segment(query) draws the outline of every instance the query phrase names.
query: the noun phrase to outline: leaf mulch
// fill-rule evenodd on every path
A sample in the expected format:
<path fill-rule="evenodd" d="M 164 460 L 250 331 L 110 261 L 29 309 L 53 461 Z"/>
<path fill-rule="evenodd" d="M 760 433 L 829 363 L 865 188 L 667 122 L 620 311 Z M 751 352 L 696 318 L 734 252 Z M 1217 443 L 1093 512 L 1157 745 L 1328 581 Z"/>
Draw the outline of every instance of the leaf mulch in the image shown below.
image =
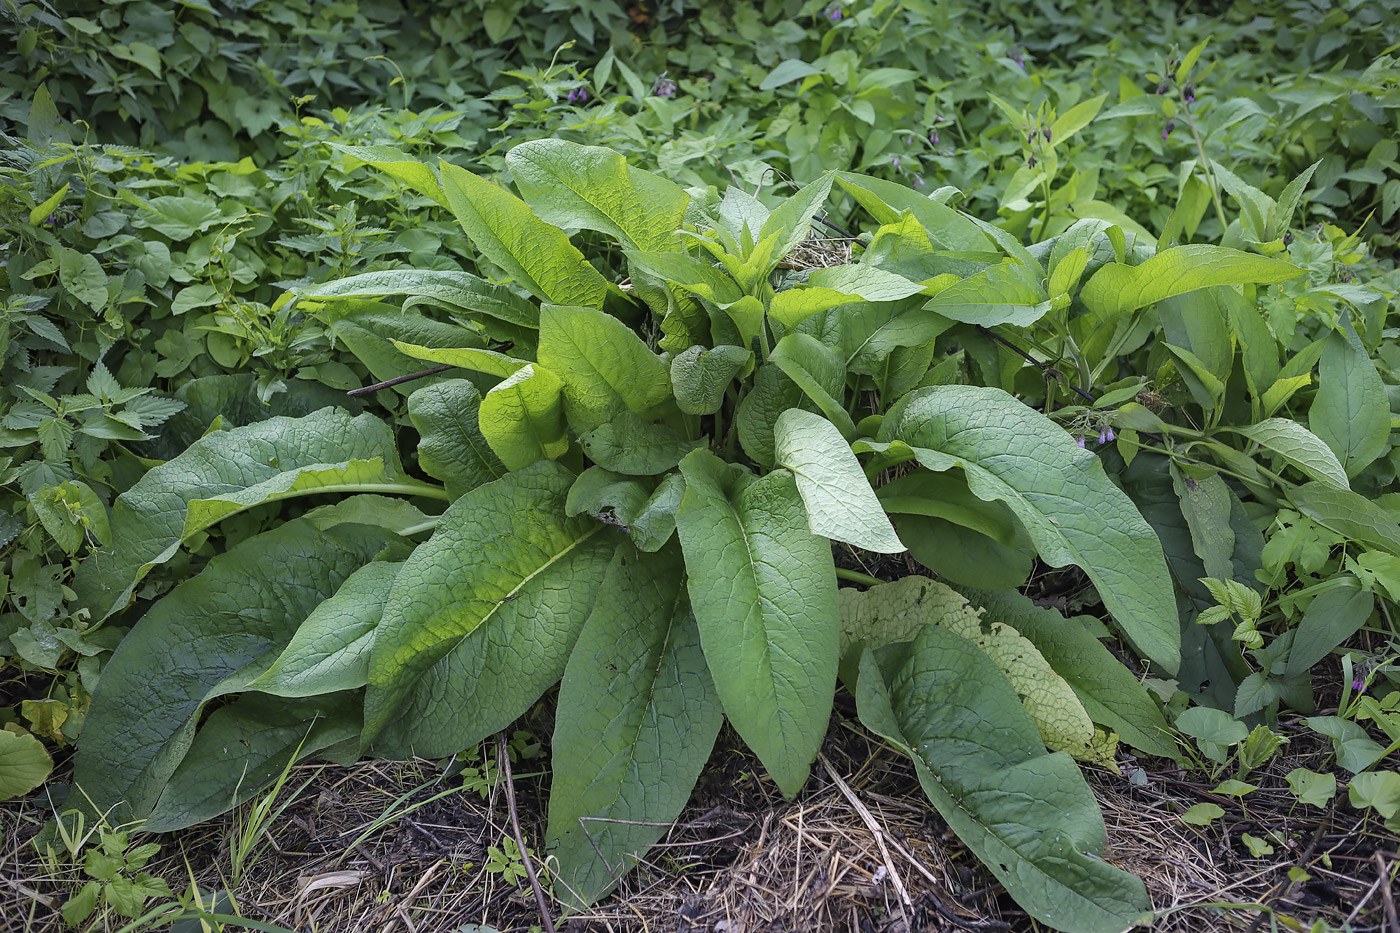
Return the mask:
<path fill-rule="evenodd" d="M 842 694 L 823 752 L 799 798 L 785 803 L 737 737 L 725 730 L 686 812 L 616 894 L 585 915 L 555 919 L 556 929 L 570 933 L 700 933 L 1014 931 L 1037 929 L 928 806 L 908 761 L 857 726 L 849 699 Z M 1394 933 L 1398 838 L 1345 803 L 1345 790 L 1326 811 L 1296 803 L 1283 777 L 1296 766 L 1325 771 L 1330 749 L 1290 730 L 1295 739 L 1283 754 L 1247 778 L 1261 788 L 1241 801 L 1209 792 L 1214 783 L 1159 762 L 1122 760 L 1123 777 L 1091 769 L 1088 776 L 1105 814 L 1108 860 L 1142 877 L 1160 914 L 1153 931 L 1270 930 L 1262 903 L 1306 928 L 1319 918 L 1335 929 Z M 362 762 L 351 767 L 297 768 L 288 789 L 313 778 L 263 837 L 268 847 L 249 867 L 234 894 L 243 915 L 298 931 L 433 933 L 481 923 L 521 933 L 542 922 L 528 886 L 487 870 L 489 846 L 500 848 L 511 829 L 501 785 L 479 796 L 431 762 Z M 77 874 L 50 875 L 28 844 L 47 814 L 35 799 L 0 810 L 0 930 L 56 931 L 65 929 L 56 907 L 77 888 Z M 226 886 L 234 816 L 160 838 L 165 848 L 147 869 L 183 889 L 191 873 L 205 892 Z M 542 839 L 547 778 L 534 765 L 543 756 L 514 765 L 521 820 L 529 840 Z M 1187 825 L 1177 815 L 1203 800 L 1216 802 L 1226 814 L 1206 829 Z M 1241 840 L 1244 833 L 1274 842 L 1274 853 L 1255 859 Z M 1295 866 L 1307 876 L 1289 880 Z"/>

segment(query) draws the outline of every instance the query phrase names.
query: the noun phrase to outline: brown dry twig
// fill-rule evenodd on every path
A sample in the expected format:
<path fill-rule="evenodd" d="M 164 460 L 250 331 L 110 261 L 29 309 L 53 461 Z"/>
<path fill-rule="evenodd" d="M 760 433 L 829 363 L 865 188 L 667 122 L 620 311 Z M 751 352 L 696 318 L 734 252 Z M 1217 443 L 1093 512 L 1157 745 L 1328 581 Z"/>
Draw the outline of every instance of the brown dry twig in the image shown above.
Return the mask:
<path fill-rule="evenodd" d="M 497 734 L 498 753 L 501 773 L 504 778 L 510 818 L 513 832 L 518 848 L 520 857 L 537 902 L 545 933 L 554 933 L 554 926 L 545 895 L 538 879 L 520 826 L 512 774 L 510 765 L 506 735 L 504 731 Z"/>

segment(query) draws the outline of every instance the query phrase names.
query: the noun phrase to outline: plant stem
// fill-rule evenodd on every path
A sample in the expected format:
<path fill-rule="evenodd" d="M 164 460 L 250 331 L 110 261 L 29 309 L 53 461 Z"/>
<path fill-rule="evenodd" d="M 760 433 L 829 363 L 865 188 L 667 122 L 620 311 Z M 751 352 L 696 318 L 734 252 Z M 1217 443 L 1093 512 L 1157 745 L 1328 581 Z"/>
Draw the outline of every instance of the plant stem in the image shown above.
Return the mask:
<path fill-rule="evenodd" d="M 371 393 L 386 388 L 440 373 L 455 368 L 452 364 L 446 364 L 398 377 L 368 386 L 346 391 L 347 396 L 353 397 Z"/>
<path fill-rule="evenodd" d="M 837 567 L 835 571 L 837 578 L 846 580 L 871 586 L 879 585 L 885 582 L 871 575 L 858 571 Z"/>
<path fill-rule="evenodd" d="M 554 927 L 545 895 L 536 875 L 520 826 L 512 775 L 510 767 L 506 735 L 504 731 L 497 733 L 498 752 L 501 772 L 504 777 L 511 825 L 522 863 L 535 896 L 545 933 L 554 933 Z"/>
<path fill-rule="evenodd" d="M 1222 238 L 1228 226 L 1218 192 L 1218 185 L 1210 166 L 1210 161 L 1205 152 L 1203 140 L 1198 131 L 1192 114 L 1182 91 L 1177 89 L 1182 101 L 1182 111 L 1185 116 L 1187 125 L 1197 146 L 1202 169 L 1205 174 L 1217 216 L 1222 226 Z"/>

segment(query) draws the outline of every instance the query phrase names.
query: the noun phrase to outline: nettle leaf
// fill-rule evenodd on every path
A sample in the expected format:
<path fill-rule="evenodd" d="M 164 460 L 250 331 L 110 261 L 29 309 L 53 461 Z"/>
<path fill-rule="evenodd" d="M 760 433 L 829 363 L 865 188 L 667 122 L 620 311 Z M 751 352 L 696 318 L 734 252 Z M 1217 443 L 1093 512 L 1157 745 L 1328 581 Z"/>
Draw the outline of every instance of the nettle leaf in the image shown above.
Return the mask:
<path fill-rule="evenodd" d="M 1106 834 L 1096 801 L 1073 760 L 1064 753 L 1046 754 L 1034 723 L 1000 670 L 974 644 L 939 626 L 924 626 L 908 647 L 892 646 L 879 653 L 862 652 L 856 695 L 861 722 L 910 755 L 925 793 L 953 830 L 1003 884 L 1019 905 L 1034 917 L 1054 929 L 1116 933 L 1150 919 L 1151 904 L 1140 880 L 1102 860 Z"/>
<path fill-rule="evenodd" d="M 450 495 L 455 497 L 481 484 L 502 477 L 506 472 L 505 466 L 492 451 L 479 426 L 479 414 L 482 398 L 475 386 L 465 380 L 448 380 L 417 389 L 408 399 L 409 416 L 420 437 L 418 449 L 420 467 L 429 475 L 444 482 Z"/>
<path fill-rule="evenodd" d="M 691 347 L 672 359 L 670 367 L 670 377 L 678 408 L 687 414 L 702 415 L 714 413 L 722 407 L 726 391 L 736 378 L 752 369 L 754 358 L 753 352 L 742 347 L 723 345 L 712 348 L 697 345 Z"/>
<path fill-rule="evenodd" d="M 1332 487 L 1342 489 L 1350 488 L 1347 474 L 1332 449 L 1315 434 L 1296 422 L 1283 418 L 1270 418 L 1236 431 L 1278 455 L 1310 478 Z"/>
<path fill-rule="evenodd" d="M 876 491 L 883 510 L 895 516 L 894 524 L 911 555 L 926 567 L 953 583 L 987 589 L 1020 586 L 1030 575 L 1036 554 L 1030 539 L 1014 512 L 1002 501 L 980 499 L 969 490 L 965 475 L 960 470 L 937 473 L 919 471 L 899 477 Z"/>
<path fill-rule="evenodd" d="M 212 699 L 242 690 L 272 664 L 304 619 L 352 573 L 379 553 L 395 536 L 370 526 L 346 525 L 322 530 L 303 518 L 251 538 L 211 560 L 203 572 L 182 583 L 152 607 L 123 640 L 104 669 L 79 744 L 74 779 L 100 814 L 116 804 L 119 822 L 147 817 L 193 741 L 200 710 Z"/>
<path fill-rule="evenodd" d="M 1094 722 L 1113 730 L 1125 742 L 1143 752 L 1166 758 L 1176 758 L 1177 749 L 1161 710 L 1131 670 L 1121 663 L 1083 624 L 1085 617 L 1067 619 L 1056 610 L 1035 605 L 1030 599 L 1013 590 L 990 591 L 963 588 L 962 594 L 974 605 L 984 609 L 986 619 L 1007 624 L 1029 640 L 1054 671 L 1068 683 Z"/>
<path fill-rule="evenodd" d="M 599 307 L 607 290 L 607 281 L 582 256 L 562 230 L 540 219 L 521 200 L 495 184 L 443 160 L 439 166 L 442 189 L 448 205 L 472 244 L 488 259 L 504 270 L 519 284 L 540 300 L 558 305 Z"/>
<path fill-rule="evenodd" d="M 834 691 L 837 661 L 838 619 L 834 566 L 829 543 L 808 531 L 805 513 L 792 476 L 784 470 L 759 478 L 704 451 L 696 451 L 680 463 L 687 489 L 675 521 L 685 555 L 689 591 L 706 659 L 726 714 L 738 732 L 759 757 L 785 795 L 793 796 L 804 783 L 826 730 Z"/>
<path fill-rule="evenodd" d="M 654 554 L 639 553 L 628 547 L 619 548 L 602 582 L 604 593 L 585 624 L 564 673 L 555 725 L 547 839 L 559 864 L 558 878 L 571 901 L 581 906 L 605 895 L 665 832 L 686 803 L 711 750 L 724 717 L 701 647 L 698 629 L 683 588 L 684 562 L 675 546 Z"/>
<path fill-rule="evenodd" d="M 575 476 L 554 462 L 541 461 L 462 495 L 440 518 L 434 536 L 414 551 L 396 578 L 374 638 L 365 704 L 365 735 L 379 755 L 390 757 L 449 755 L 509 725 L 558 680 L 585 620 L 591 611 L 618 537 L 589 517 L 565 517 L 565 500 Z"/>
<path fill-rule="evenodd" d="M 965 386 L 937 386 L 917 390 L 898 402 L 884 419 L 877 440 L 884 445 L 897 440 L 909 446 L 921 464 L 936 472 L 959 466 L 965 471 L 970 490 L 980 498 L 1003 500 L 1016 514 L 1045 561 L 1055 567 L 1074 563 L 1086 571 L 1119 627 L 1140 652 L 1173 673 L 1180 663 L 1180 636 L 1171 581 L 1158 539 L 1129 498 L 1108 479 L 1097 457 L 1081 449 L 1064 429 L 997 388 Z"/>
<path fill-rule="evenodd" d="M 989 267 L 944 289 L 922 307 L 952 320 L 985 326 L 1010 323 L 1019 326 L 1030 326 L 1051 310 L 1050 296 L 1034 280 L 1040 274 L 1038 268 L 1030 275 L 1013 259 Z"/>
<path fill-rule="evenodd" d="M 1169 297 L 1212 286 L 1246 284 L 1273 284 L 1301 276 L 1305 272 L 1290 262 L 1212 245 L 1199 244 L 1169 248 L 1136 266 L 1113 263 L 1104 265 L 1084 284 L 1079 296 L 1084 305 L 1101 320 L 1142 308 Z"/>
<path fill-rule="evenodd" d="M 1326 338 L 1319 369 L 1320 384 L 1308 415 L 1310 429 L 1328 445 L 1345 468 L 1347 476 L 1354 477 L 1388 450 L 1391 427 L 1391 413 L 1386 388 L 1375 365 L 1353 330 L 1348 328 L 1346 333 L 1334 333 Z"/>
<path fill-rule="evenodd" d="M 793 472 L 806 512 L 809 527 L 813 533 L 879 553 L 899 553 L 906 549 L 895 532 L 850 446 L 832 423 L 820 416 L 795 408 L 780 414 L 775 426 L 775 462 Z"/>
<path fill-rule="evenodd" d="M 504 285 L 497 285 L 469 273 L 458 271 L 401 269 L 362 273 L 319 285 L 296 286 L 292 291 L 298 297 L 325 299 L 367 299 L 401 295 L 416 299 L 430 299 L 456 309 L 485 314 L 514 325 L 532 329 L 538 327 L 538 309 L 528 300 L 521 297 Z"/>
<path fill-rule="evenodd" d="M 266 671 L 248 685 L 248 689 L 283 697 L 307 697 L 359 688 L 366 684 L 370 651 L 388 593 L 401 567 L 401 562 L 377 561 L 358 569 L 329 597 L 318 605 L 299 626 L 287 645 Z"/>
<path fill-rule="evenodd" d="M 564 410 L 563 383 L 558 376 L 536 364 L 530 364 L 517 371 L 486 393 L 478 408 L 478 427 L 493 452 L 508 469 L 516 470 L 540 460 L 549 460 L 561 456 L 569 446 Z"/>
<path fill-rule="evenodd" d="M 627 248 L 645 250 L 679 250 L 681 246 L 674 234 L 682 225 L 690 197 L 680 186 L 659 176 L 628 165 L 626 157 L 609 149 L 582 145 L 559 139 L 542 139 L 520 143 L 506 154 L 506 163 L 525 202 L 541 219 L 558 227 L 595 230 L 616 238 Z"/>
<path fill-rule="evenodd" d="M 345 743 L 357 750 L 362 708 L 357 695 L 345 694 L 295 701 L 248 693 L 211 714 L 196 735 L 184 759 L 169 780 L 142 829 L 153 833 L 180 830 L 222 814 L 266 791 L 266 785 L 280 775 L 292 757 L 300 759 Z"/>
<path fill-rule="evenodd" d="M 1068 683 L 1053 670 L 1032 644 L 1009 625 L 983 618 L 962 594 L 934 580 L 910 575 L 892 583 L 874 586 L 862 593 L 850 587 L 840 590 L 843 657 L 850 646 L 862 642 L 872 651 L 894 642 L 911 641 L 925 625 L 939 625 L 975 644 L 1000 668 L 1036 725 L 1044 744 L 1056 751 L 1067 751 L 1078 757 L 1095 757 L 1089 748 L 1095 734 L 1092 721 Z"/>
<path fill-rule="evenodd" d="M 342 410 L 326 408 L 301 418 L 277 417 L 251 425 L 205 435 L 174 460 L 153 468 L 112 504 L 111 523 L 112 544 L 97 551 L 81 565 L 73 588 L 98 621 L 124 608 L 134 588 L 150 569 L 172 558 L 186 539 L 225 517 L 254 506 L 297 496 L 336 491 L 355 491 L 443 498 L 440 488 L 412 479 L 403 472 L 393 436 L 384 422 L 368 414 L 354 417 Z"/>
<path fill-rule="evenodd" d="M 670 375 L 666 364 L 621 321 L 601 311 L 583 307 L 559 307 L 547 305 L 542 309 L 538 363 L 562 379 L 566 412 L 569 422 L 579 432 L 591 430 L 607 422 L 624 409 L 646 415 L 671 397 Z"/>

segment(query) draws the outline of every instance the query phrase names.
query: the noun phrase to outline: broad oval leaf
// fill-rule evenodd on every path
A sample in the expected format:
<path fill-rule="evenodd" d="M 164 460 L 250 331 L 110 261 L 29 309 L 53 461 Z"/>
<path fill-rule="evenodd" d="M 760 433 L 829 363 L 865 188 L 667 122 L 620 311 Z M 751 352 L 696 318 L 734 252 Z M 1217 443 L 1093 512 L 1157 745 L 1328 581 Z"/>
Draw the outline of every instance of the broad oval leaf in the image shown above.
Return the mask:
<path fill-rule="evenodd" d="M 589 517 L 566 518 L 564 506 L 574 476 L 558 464 L 544 460 L 466 493 L 442 514 L 434 536 L 414 551 L 396 578 L 375 636 L 365 703 L 365 734 L 381 756 L 448 755 L 507 726 L 559 678 L 583 623 L 592 609 L 604 571 L 619 539 Z"/>
<path fill-rule="evenodd" d="M 1296 422 L 1283 418 L 1270 418 L 1250 426 L 1238 429 L 1240 433 L 1276 454 L 1309 477 L 1333 488 L 1350 489 L 1347 474 L 1331 448 L 1315 434 Z"/>
<path fill-rule="evenodd" d="M 729 721 L 766 766 L 784 795 L 793 796 L 804 783 L 826 730 L 836 679 L 838 620 L 834 567 L 829 542 L 810 533 L 793 477 L 782 470 L 759 479 L 705 451 L 696 451 L 680 463 L 688 487 L 675 520 L 686 560 L 689 591 L 708 665 Z"/>
<path fill-rule="evenodd" d="M 1304 270 L 1286 261 L 1207 244 L 1196 244 L 1165 249 L 1136 267 L 1115 263 L 1102 266 L 1080 290 L 1080 301 L 1101 320 L 1142 308 L 1167 298 L 1210 286 L 1245 284 L 1271 284 L 1289 280 L 1303 274 Z"/>
<path fill-rule="evenodd" d="M 689 452 L 706 445 L 707 439 L 688 440 L 666 424 L 652 424 L 630 411 L 622 411 L 611 421 L 580 437 L 580 445 L 587 457 L 599 466 L 617 473 L 640 476 L 654 475 L 673 469 Z"/>
<path fill-rule="evenodd" d="M 883 651 L 887 672 L 869 650 L 862 654 L 856 693 L 861 721 L 911 756 L 925 794 L 959 837 L 994 874 L 1023 909 L 1054 929 L 1090 933 L 1120 933 L 1150 918 L 1150 902 L 1141 881 L 1101 859 L 1106 836 L 1097 803 L 1074 762 L 1064 753 L 1045 754 L 1035 727 L 1000 670 L 973 644 L 938 626 L 924 626 L 908 648 Z"/>
<path fill-rule="evenodd" d="M 1334 333 L 1327 338 L 1320 360 L 1319 387 L 1308 414 L 1309 426 L 1332 450 L 1345 469 L 1347 476 L 1354 477 L 1390 448 L 1391 412 L 1385 386 L 1375 365 L 1353 331 L 1344 333 Z"/>
<path fill-rule="evenodd" d="M 398 269 L 362 273 L 322 284 L 295 287 L 292 292 L 300 297 L 326 299 L 377 298 L 400 295 L 421 299 L 430 299 L 462 310 L 486 314 L 511 324 L 532 329 L 538 327 L 538 310 L 532 303 L 503 285 L 494 284 L 474 275 L 461 271 Z"/>
<path fill-rule="evenodd" d="M 690 196 L 672 181 L 628 165 L 626 157 L 609 149 L 582 145 L 560 139 L 539 139 L 522 143 L 509 150 L 505 159 L 523 199 L 540 218 L 559 227 L 595 230 L 617 238 L 625 248 L 647 250 L 681 249 L 675 233 L 682 225 Z"/>
<path fill-rule="evenodd" d="M 441 489 L 404 475 L 392 433 L 382 421 L 368 414 L 353 417 L 342 410 L 327 408 L 301 418 L 278 417 L 237 429 L 212 433 L 195 442 L 176 459 L 151 469 L 114 503 L 111 516 L 112 546 L 96 551 L 81 567 L 74 584 L 81 601 L 98 621 L 124 608 L 135 586 L 153 567 L 172 558 L 184 540 L 222 518 L 255 505 L 301 495 L 335 491 L 353 491 L 445 497 Z"/>
<path fill-rule="evenodd" d="M 561 456 L 569 447 L 564 411 L 563 382 L 547 369 L 533 363 L 520 369 L 486 393 L 478 409 L 478 427 L 493 452 L 508 469 L 515 471 L 539 460 L 548 460 Z"/>
<path fill-rule="evenodd" d="M 673 358 L 670 367 L 671 380 L 678 407 L 685 413 L 698 415 L 713 414 L 722 406 L 726 391 L 734 380 L 752 367 L 754 358 L 752 351 L 732 345 L 723 345 L 712 348 L 696 345 Z"/>
<path fill-rule="evenodd" d="M 418 446 L 419 464 L 423 471 L 446 484 L 449 494 L 455 497 L 468 490 L 506 474 L 505 466 L 491 449 L 479 426 L 479 411 L 483 397 L 467 380 L 447 380 L 415 390 L 408 400 L 409 416 L 420 437 Z"/>
<path fill-rule="evenodd" d="M 1003 500 L 1016 513 L 1044 560 L 1056 567 L 1074 563 L 1086 571 L 1119 627 L 1141 653 L 1173 673 L 1180 663 L 1180 631 L 1174 608 L 1174 593 L 1159 541 L 1130 499 L 1108 479 L 1097 457 L 1081 449 L 1062 428 L 1000 389 L 968 386 L 936 386 L 917 390 L 898 402 L 884 420 L 877 439 L 883 443 L 898 441 L 908 445 L 922 465 L 937 472 L 960 466 L 965 471 L 970 489 L 978 498 Z"/>
<path fill-rule="evenodd" d="M 827 419 L 793 407 L 780 415 L 775 426 L 776 462 L 793 473 L 805 507 L 809 528 L 813 533 L 879 553 L 898 553 L 905 550 L 848 443 Z"/>
<path fill-rule="evenodd" d="M 608 314 L 591 308 L 546 306 L 542 309 L 538 363 L 562 379 L 566 413 L 570 424 L 579 432 L 591 430 L 606 422 L 625 409 L 644 415 L 671 398 L 670 375 L 666 364 L 622 322 Z"/>
<path fill-rule="evenodd" d="M 1008 323 L 1023 327 L 1033 324 L 1051 310 L 1051 302 L 1043 288 L 1032 285 L 1032 281 L 1013 259 L 989 267 L 944 289 L 922 306 L 946 318 L 966 323 L 988 326 Z"/>
<path fill-rule="evenodd" d="M 75 762 L 75 780 L 100 814 L 116 804 L 120 822 L 147 817 L 192 743 L 199 712 L 209 700 L 241 690 L 270 666 L 307 616 L 355 571 L 382 550 L 395 536 L 369 526 L 344 525 L 324 530 L 301 518 L 249 539 L 211 560 L 203 572 L 179 585 L 147 612 L 120 644 L 104 670 L 85 723 Z"/>
<path fill-rule="evenodd" d="M 53 769 L 53 762 L 42 743 L 32 735 L 22 735 L 0 729 L 0 800 L 6 800 L 24 795 L 43 783 Z"/>
<path fill-rule="evenodd" d="M 724 716 L 700 646 L 699 634 L 682 585 L 684 562 L 674 545 L 656 554 L 640 553 L 628 547 L 619 548 L 602 582 L 603 597 L 587 620 L 564 672 L 553 739 L 548 841 L 559 862 L 558 880 L 573 902 L 587 905 L 608 892 L 663 834 L 683 808 L 714 744 Z"/>

